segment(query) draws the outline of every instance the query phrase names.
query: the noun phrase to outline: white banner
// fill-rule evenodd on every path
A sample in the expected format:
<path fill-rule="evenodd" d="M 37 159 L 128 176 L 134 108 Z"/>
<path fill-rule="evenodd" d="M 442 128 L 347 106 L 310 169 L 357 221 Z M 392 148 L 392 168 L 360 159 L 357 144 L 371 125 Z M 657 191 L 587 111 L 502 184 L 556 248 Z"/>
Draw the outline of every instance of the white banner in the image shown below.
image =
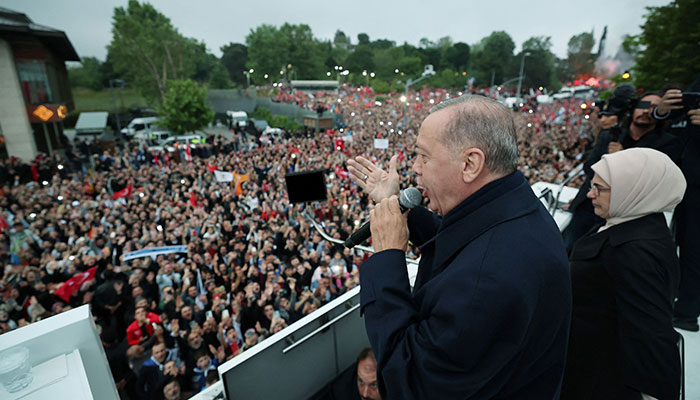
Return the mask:
<path fill-rule="evenodd" d="M 231 182 L 235 179 L 233 173 L 216 170 L 214 171 L 217 181 L 220 182 Z"/>
<path fill-rule="evenodd" d="M 374 139 L 374 148 L 379 149 L 388 149 L 389 144 L 389 140 L 387 139 Z"/>

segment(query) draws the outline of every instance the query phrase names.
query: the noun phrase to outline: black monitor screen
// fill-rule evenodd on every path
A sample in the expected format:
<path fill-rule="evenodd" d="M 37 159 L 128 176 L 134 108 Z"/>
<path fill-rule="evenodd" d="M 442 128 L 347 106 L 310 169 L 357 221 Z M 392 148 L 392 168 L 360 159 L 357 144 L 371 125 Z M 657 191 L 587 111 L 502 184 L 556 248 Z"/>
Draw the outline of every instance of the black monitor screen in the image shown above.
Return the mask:
<path fill-rule="evenodd" d="M 292 173 L 285 175 L 285 179 L 290 203 L 300 203 L 314 201 L 323 201 L 327 200 L 327 189 L 324 176 L 325 170 Z"/>

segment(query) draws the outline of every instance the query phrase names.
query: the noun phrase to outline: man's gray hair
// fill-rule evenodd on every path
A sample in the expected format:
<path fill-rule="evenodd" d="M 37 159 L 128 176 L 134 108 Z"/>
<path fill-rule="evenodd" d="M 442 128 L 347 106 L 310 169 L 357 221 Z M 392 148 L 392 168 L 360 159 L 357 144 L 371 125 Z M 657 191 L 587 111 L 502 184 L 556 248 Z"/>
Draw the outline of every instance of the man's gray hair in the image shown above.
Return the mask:
<path fill-rule="evenodd" d="M 448 125 L 444 128 L 440 141 L 451 150 L 453 155 L 470 147 L 480 148 L 485 154 L 485 164 L 491 173 L 507 175 L 515 171 L 519 160 L 516 129 L 512 115 L 506 107 L 496 101 L 483 96 L 473 95 L 465 95 L 439 103 L 430 110 L 430 114 L 448 108 L 453 114 Z"/>

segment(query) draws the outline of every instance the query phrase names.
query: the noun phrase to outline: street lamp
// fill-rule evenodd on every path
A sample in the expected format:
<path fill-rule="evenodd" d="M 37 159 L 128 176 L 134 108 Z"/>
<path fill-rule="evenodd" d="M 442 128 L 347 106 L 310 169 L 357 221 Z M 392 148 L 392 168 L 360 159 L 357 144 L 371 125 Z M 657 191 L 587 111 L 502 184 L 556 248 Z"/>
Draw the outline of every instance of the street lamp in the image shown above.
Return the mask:
<path fill-rule="evenodd" d="M 430 77 L 435 75 L 433 65 L 428 64 L 424 66 L 424 70 L 420 77 L 414 80 L 412 79 L 408 79 L 405 84 L 405 90 L 404 95 L 399 99 L 404 103 L 403 129 L 407 130 L 408 121 L 407 112 L 407 101 L 408 90 L 410 86 L 422 80 Z M 398 73 L 398 68 L 394 71 Z"/>
<path fill-rule="evenodd" d="M 246 70 L 248 71 L 243 71 L 243 73 L 246 77 L 247 83 L 247 87 L 250 87 L 250 73 L 251 75 L 254 71 L 254 69 L 250 68 L 252 69 Z"/>
<path fill-rule="evenodd" d="M 519 98 L 521 97 L 521 91 L 522 81 L 524 69 L 524 61 L 525 57 L 531 55 L 531 53 L 524 51 L 523 51 L 521 59 L 520 71 L 519 75 L 517 91 L 516 95 L 518 99 Z"/>

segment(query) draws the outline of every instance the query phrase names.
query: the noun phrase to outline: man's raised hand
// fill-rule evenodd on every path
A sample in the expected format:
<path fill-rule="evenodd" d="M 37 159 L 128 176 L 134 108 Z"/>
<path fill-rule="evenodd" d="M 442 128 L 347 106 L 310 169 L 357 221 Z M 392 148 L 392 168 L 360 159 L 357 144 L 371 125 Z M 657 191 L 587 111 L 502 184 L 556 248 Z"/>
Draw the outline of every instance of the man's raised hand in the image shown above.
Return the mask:
<path fill-rule="evenodd" d="M 397 170 L 398 157 L 395 154 L 390 161 L 388 171 L 383 170 L 378 167 L 369 160 L 361 156 L 348 160 L 348 169 L 351 174 L 352 180 L 360 186 L 363 190 L 367 192 L 374 202 L 378 202 L 392 195 L 399 195 L 399 176 Z"/>

